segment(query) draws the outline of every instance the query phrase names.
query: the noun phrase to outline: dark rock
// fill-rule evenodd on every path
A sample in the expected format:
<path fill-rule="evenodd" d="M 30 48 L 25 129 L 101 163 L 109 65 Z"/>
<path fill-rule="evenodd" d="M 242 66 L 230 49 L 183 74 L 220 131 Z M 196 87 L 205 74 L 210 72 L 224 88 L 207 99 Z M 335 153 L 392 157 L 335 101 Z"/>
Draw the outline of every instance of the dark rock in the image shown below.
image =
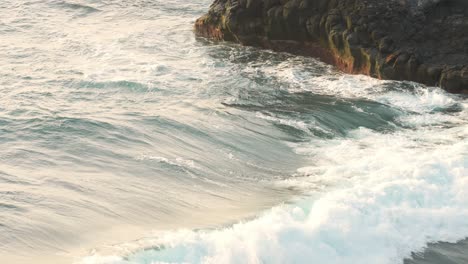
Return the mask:
<path fill-rule="evenodd" d="M 195 28 L 198 35 L 220 40 L 235 41 L 247 45 L 251 45 L 317 57 L 328 63 L 334 64 L 345 72 L 367 74 L 378 78 L 415 81 L 430 85 L 438 85 L 450 92 L 459 93 L 468 93 L 468 0 L 289 0 L 215 0 L 208 13 L 196 21 Z"/>

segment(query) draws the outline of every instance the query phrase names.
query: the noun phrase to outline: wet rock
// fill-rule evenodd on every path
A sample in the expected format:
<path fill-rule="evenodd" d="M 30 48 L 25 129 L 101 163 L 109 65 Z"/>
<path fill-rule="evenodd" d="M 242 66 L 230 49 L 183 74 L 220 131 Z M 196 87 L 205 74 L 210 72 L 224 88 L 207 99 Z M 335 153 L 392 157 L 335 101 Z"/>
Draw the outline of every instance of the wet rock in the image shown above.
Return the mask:
<path fill-rule="evenodd" d="M 254 45 L 272 49 L 317 57 L 328 63 L 334 64 L 347 73 L 361 73 L 384 79 L 407 80 L 415 81 L 430 85 L 438 85 L 450 92 L 468 94 L 468 0 L 284 0 L 215 0 L 207 14 L 196 21 L 195 28 L 198 35 L 219 40 L 235 41 L 247 45 Z"/>

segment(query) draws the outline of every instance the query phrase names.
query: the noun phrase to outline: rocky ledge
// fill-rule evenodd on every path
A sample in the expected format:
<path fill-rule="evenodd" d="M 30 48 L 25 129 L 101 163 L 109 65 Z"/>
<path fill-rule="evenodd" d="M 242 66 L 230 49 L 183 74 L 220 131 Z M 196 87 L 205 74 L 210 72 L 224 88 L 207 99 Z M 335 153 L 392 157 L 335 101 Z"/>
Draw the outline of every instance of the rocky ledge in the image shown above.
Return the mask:
<path fill-rule="evenodd" d="M 365 74 L 382 79 L 417 81 L 431 86 L 439 86 L 450 92 L 468 94 L 468 0 L 215 0 L 208 13 L 196 21 L 195 30 L 198 35 L 219 40 L 235 41 L 245 45 L 251 45 L 299 54 L 313 56 L 336 66 L 347 73 Z"/>

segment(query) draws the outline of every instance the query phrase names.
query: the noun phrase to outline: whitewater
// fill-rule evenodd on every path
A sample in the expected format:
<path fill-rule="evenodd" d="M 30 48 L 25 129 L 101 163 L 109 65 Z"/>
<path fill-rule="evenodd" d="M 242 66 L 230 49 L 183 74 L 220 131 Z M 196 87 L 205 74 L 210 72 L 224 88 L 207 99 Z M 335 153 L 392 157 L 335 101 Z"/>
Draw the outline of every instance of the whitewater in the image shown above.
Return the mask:
<path fill-rule="evenodd" d="M 0 5 L 0 99 L 0 263 L 138 264 L 143 263 L 347 263 L 410 264 L 468 263 L 468 97 L 410 82 L 384 81 L 360 75 L 347 75 L 315 59 L 198 38 L 193 35 L 193 21 L 207 10 L 212 0 L 193 1 L 65 0 L 5 0 Z"/>

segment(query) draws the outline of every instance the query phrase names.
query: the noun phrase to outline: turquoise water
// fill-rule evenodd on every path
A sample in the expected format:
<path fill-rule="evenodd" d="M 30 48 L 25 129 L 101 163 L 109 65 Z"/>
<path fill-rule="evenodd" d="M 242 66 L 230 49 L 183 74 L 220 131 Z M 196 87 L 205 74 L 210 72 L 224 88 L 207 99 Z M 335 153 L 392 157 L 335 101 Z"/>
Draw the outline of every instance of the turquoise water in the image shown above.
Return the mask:
<path fill-rule="evenodd" d="M 460 241 L 468 236 L 468 165 L 468 106 L 466 98 L 409 82 L 382 81 L 362 76 L 345 75 L 314 59 L 195 38 L 192 29 L 193 21 L 207 10 L 211 0 L 193 2 L 181 1 L 76 0 L 57 1 L 5 0 L 0 5 L 0 95 L 0 263 L 311 263 L 404 263 L 461 263 L 466 259 L 466 242 Z"/>

